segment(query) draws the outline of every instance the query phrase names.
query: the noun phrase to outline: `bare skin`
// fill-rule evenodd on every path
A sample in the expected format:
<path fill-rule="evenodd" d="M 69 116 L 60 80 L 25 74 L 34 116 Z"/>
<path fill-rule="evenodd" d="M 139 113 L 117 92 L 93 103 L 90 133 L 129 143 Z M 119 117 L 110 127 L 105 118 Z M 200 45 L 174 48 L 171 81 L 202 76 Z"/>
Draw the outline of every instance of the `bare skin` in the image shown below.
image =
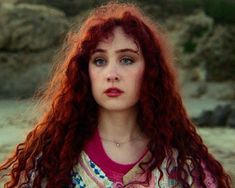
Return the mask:
<path fill-rule="evenodd" d="M 139 128 L 136 121 L 137 117 L 137 109 L 136 105 L 139 99 L 139 95 L 145 66 L 142 52 L 132 38 L 131 38 L 125 34 L 121 27 L 114 28 L 113 36 L 105 40 L 99 42 L 94 53 L 92 55 L 89 62 L 89 74 L 91 81 L 92 89 L 92 93 L 99 106 L 99 121 L 98 128 L 102 141 L 103 146 L 108 156 L 114 161 L 123 164 L 128 164 L 136 162 L 143 154 L 146 150 L 147 140 Z M 117 97 L 109 97 L 103 92 L 110 87 L 116 87 L 125 92 Z M 115 142 L 121 143 L 119 147 L 116 146 Z"/>
<path fill-rule="evenodd" d="M 101 110 L 100 122 L 98 127 L 100 136 L 104 139 L 102 140 L 103 146 L 106 152 L 111 159 L 119 163 L 123 164 L 127 164 L 136 162 L 143 154 L 146 150 L 147 140 L 144 136 L 140 131 L 138 126 L 135 121 L 135 116 L 134 112 L 130 109 L 129 111 L 115 113 L 103 110 Z M 119 147 L 116 146 L 114 142 L 120 143 L 121 143 Z M 115 142 L 106 141 L 106 139 L 111 140 Z"/>

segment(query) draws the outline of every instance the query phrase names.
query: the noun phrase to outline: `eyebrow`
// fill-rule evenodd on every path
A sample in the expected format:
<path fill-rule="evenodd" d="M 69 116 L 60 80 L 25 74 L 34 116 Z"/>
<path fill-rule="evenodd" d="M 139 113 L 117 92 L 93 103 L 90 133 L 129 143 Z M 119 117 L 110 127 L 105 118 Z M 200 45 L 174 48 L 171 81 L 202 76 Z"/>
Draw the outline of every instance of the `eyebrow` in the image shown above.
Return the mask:
<path fill-rule="evenodd" d="M 139 55 L 138 50 L 134 50 L 129 48 L 123 48 L 125 49 L 120 49 L 115 51 L 116 53 L 129 52 L 135 53 Z M 93 52 L 91 53 L 103 52 L 103 53 L 107 51 L 108 50 L 106 50 L 100 48 L 93 50 Z"/>

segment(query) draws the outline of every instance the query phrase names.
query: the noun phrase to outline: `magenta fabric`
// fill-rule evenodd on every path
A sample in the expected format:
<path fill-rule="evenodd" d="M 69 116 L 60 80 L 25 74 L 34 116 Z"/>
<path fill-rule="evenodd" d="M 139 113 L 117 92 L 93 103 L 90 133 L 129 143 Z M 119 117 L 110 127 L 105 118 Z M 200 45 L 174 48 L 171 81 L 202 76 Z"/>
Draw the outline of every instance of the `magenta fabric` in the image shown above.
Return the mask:
<path fill-rule="evenodd" d="M 105 174 L 111 181 L 118 185 L 123 183 L 123 176 L 131 169 L 144 157 L 148 150 L 146 148 L 146 150 L 140 158 L 139 160 L 134 163 L 130 164 L 121 164 L 114 161 L 107 155 L 102 144 L 101 138 L 100 138 L 98 130 L 97 129 L 94 135 L 85 145 L 84 150 L 85 152 L 89 157 Z M 217 183 L 216 182 L 212 176 L 206 168 L 204 163 L 202 163 L 202 167 L 204 168 L 206 177 L 204 181 L 208 188 L 216 188 Z M 199 188 L 197 178 L 195 178 L 196 184 Z M 174 173 L 173 173 L 169 175 L 173 177 L 170 178 L 174 178 Z M 196 173 L 194 177 L 197 177 Z"/>
<path fill-rule="evenodd" d="M 86 144 L 84 150 L 91 160 L 96 164 L 97 164 L 110 180 L 114 182 L 123 182 L 122 180 L 123 176 L 141 160 L 147 152 L 148 151 L 146 148 L 146 150 L 140 158 L 139 160 L 134 163 L 130 164 L 121 164 L 114 161 L 107 155 L 102 144 L 102 142 L 98 131 L 97 129 L 94 135 Z"/>

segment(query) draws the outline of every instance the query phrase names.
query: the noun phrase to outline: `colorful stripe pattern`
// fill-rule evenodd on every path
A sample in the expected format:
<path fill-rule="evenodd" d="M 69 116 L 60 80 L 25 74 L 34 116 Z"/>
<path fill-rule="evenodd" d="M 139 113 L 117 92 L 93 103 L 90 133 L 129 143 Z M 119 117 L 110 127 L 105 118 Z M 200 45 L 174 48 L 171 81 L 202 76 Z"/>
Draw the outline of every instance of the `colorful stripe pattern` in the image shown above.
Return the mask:
<path fill-rule="evenodd" d="M 82 152 L 80 162 L 74 167 L 72 175 L 73 182 L 75 186 L 75 188 L 87 188 L 85 187 L 94 188 L 119 188 L 123 187 L 123 184 L 125 184 L 134 180 L 136 180 L 140 181 L 145 179 L 145 176 L 143 175 L 138 174 L 138 168 L 139 170 L 138 164 L 131 169 L 123 178 L 123 182 L 114 182 L 110 181 L 103 171 L 92 161 L 90 159 L 85 152 Z M 158 178 L 160 177 L 160 173 L 157 169 L 152 172 L 152 179 L 151 177 L 149 188 L 171 188 L 174 186 L 180 188 L 179 187 L 181 186 L 175 186 L 176 185 L 176 181 L 175 180 L 168 177 L 165 168 L 164 170 L 164 165 L 162 165 L 163 167 L 163 177 L 159 183 L 159 186 L 158 183 Z M 130 186 L 131 187 L 140 188 L 144 188 L 144 186 L 142 185 L 135 185 L 137 184 Z M 165 164 L 165 160 L 164 162 L 163 164 Z"/>

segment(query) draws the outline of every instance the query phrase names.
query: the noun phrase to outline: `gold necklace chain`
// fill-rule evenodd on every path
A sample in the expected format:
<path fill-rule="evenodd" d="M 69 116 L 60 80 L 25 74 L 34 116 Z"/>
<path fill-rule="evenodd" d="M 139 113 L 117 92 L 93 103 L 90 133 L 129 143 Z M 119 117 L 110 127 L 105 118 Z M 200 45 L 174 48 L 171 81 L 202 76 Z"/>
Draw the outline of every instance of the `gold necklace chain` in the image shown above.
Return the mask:
<path fill-rule="evenodd" d="M 130 142 L 138 139 L 139 137 L 140 139 L 140 135 L 138 135 L 138 136 L 134 138 L 124 142 L 119 142 L 112 140 L 107 139 L 100 136 L 100 137 L 102 140 L 110 142 L 115 144 L 115 146 L 119 148 L 120 146 Z"/>

